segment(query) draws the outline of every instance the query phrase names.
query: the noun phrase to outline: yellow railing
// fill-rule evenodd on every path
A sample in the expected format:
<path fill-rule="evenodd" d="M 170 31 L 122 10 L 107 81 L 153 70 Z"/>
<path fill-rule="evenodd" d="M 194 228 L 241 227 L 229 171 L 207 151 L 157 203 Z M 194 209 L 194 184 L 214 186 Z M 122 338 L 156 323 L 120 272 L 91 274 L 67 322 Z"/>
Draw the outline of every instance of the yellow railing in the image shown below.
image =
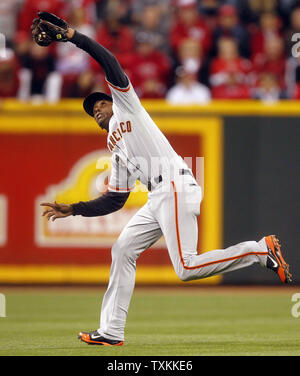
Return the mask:
<path fill-rule="evenodd" d="M 158 112 L 163 113 L 173 113 L 177 114 L 184 113 L 208 115 L 237 115 L 260 116 L 296 116 L 300 115 L 300 101 L 289 100 L 285 101 L 280 101 L 273 104 L 266 104 L 260 101 L 252 100 L 237 100 L 233 101 L 225 100 L 215 100 L 208 104 L 204 105 L 173 106 L 167 103 L 163 100 L 143 100 L 142 102 L 147 111 L 154 113 Z M 65 99 L 55 104 L 37 104 L 22 102 L 12 99 L 0 100 L 0 116 L 4 114 L 18 113 L 22 114 L 31 112 L 34 117 L 42 112 L 47 114 L 54 113 L 60 114 L 64 113 L 73 114 L 79 116 L 87 116 L 82 109 L 82 99 Z"/>

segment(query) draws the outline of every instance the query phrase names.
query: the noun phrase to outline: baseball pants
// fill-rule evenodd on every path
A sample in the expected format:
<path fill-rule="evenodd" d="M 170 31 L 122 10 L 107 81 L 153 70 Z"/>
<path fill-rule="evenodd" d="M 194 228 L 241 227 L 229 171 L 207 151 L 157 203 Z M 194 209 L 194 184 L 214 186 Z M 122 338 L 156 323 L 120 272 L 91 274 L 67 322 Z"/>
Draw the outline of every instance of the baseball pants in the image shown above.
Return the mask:
<path fill-rule="evenodd" d="M 148 248 L 164 235 L 170 258 L 176 273 L 182 281 L 194 280 L 228 272 L 249 266 L 255 263 L 266 265 L 267 249 L 263 238 L 260 242 L 248 241 L 220 250 L 214 250 L 201 254 L 197 254 L 198 230 L 197 217 L 200 213 L 201 189 L 196 183 L 193 177 L 189 176 L 180 177 L 175 181 L 165 183 L 163 182 L 149 194 L 148 202 L 135 214 L 126 226 L 111 249 L 112 261 L 108 287 L 102 302 L 99 333 L 105 337 L 111 339 L 124 340 L 124 330 L 129 306 L 135 284 L 136 261 L 140 254 Z"/>

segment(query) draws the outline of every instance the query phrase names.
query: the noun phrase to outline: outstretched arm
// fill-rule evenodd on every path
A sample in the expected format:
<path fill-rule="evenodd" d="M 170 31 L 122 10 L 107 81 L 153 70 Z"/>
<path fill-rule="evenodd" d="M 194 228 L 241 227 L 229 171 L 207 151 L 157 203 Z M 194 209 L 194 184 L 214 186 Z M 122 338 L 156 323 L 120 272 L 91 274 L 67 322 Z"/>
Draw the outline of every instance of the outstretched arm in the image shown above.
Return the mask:
<path fill-rule="evenodd" d="M 43 46 L 47 46 L 54 42 L 71 42 L 86 52 L 97 61 L 104 70 L 107 80 L 114 85 L 125 89 L 129 84 L 129 81 L 127 77 L 114 55 L 101 45 L 95 41 L 71 28 L 69 26 L 66 21 L 53 14 L 46 12 L 38 12 L 38 18 L 34 19 L 31 28 L 33 38 L 38 45 Z"/>
<path fill-rule="evenodd" d="M 130 193 L 107 192 L 103 195 L 97 199 L 85 202 L 80 202 L 72 205 L 72 215 L 80 215 L 88 217 L 101 216 L 109 214 L 119 210 L 123 207 L 128 198 Z"/>
<path fill-rule="evenodd" d="M 113 54 L 100 44 L 85 35 L 80 33 L 72 28 L 68 28 L 67 36 L 70 42 L 74 44 L 79 48 L 86 52 L 97 61 L 104 71 L 107 79 L 112 84 L 121 88 L 125 88 L 128 86 L 129 82 L 127 77 L 116 58 Z"/>
<path fill-rule="evenodd" d="M 48 220 L 52 219 L 52 222 L 58 218 L 64 218 L 73 215 L 81 215 L 86 217 L 103 216 L 114 212 L 121 209 L 124 205 L 128 198 L 130 193 L 107 192 L 102 196 L 94 200 L 84 202 L 80 202 L 70 205 L 54 203 L 43 203 L 40 205 L 48 207 L 43 214 Z"/>

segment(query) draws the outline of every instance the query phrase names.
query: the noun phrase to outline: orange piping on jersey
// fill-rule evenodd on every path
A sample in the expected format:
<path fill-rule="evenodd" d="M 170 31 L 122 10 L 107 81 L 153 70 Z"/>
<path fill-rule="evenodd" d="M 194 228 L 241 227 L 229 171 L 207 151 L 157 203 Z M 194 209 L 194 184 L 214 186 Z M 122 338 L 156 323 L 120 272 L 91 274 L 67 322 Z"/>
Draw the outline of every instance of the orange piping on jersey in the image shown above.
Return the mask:
<path fill-rule="evenodd" d="M 175 183 L 172 181 L 171 183 L 173 188 L 175 205 L 175 216 L 176 232 L 178 248 L 180 257 L 181 263 L 184 269 L 191 270 L 200 268 L 219 263 L 224 262 L 225 262 L 237 259 L 251 255 L 266 255 L 269 253 L 267 252 L 249 252 L 242 255 L 240 255 L 215 261 L 214 261 L 199 265 L 190 267 L 185 265 L 182 253 L 181 245 L 179 228 L 178 215 L 178 208 L 177 193 Z"/>
<path fill-rule="evenodd" d="M 127 88 L 120 88 L 116 86 L 115 86 L 108 81 L 107 82 L 107 78 L 106 80 L 107 84 L 113 88 L 121 92 L 126 92 L 130 90 L 130 83 Z"/>
<path fill-rule="evenodd" d="M 109 188 L 119 192 L 119 191 L 122 192 L 130 192 L 134 187 L 134 186 L 128 189 L 116 187 L 114 186 L 108 185 Z"/>
<path fill-rule="evenodd" d="M 184 268 L 186 268 L 184 262 L 182 255 L 181 246 L 179 229 L 178 220 L 178 210 L 177 197 L 177 193 L 176 189 L 175 184 L 172 180 L 171 183 L 173 188 L 175 205 L 175 216 L 176 232 L 178 248 L 181 262 Z"/>

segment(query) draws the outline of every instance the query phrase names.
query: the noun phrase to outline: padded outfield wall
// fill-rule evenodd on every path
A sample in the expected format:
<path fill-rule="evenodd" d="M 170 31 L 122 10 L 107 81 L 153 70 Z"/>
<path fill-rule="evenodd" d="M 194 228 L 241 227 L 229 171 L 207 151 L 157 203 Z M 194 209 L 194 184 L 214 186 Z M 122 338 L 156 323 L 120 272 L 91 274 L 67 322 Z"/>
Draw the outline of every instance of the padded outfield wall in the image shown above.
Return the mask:
<path fill-rule="evenodd" d="M 97 218 L 73 217 L 51 223 L 41 217 L 40 201 L 70 202 L 93 199 L 100 193 L 95 189 L 98 177 L 109 174 L 109 153 L 106 147 L 106 135 L 98 130 L 97 126 L 82 110 L 80 101 L 64 101 L 56 105 L 37 106 L 9 101 L 1 103 L 0 115 L 0 283 L 38 283 L 75 284 L 107 283 L 110 264 L 110 248 L 127 221 L 147 201 L 147 192 L 138 185 L 121 211 L 105 217 Z M 258 239 L 266 233 L 277 233 L 288 250 L 294 278 L 299 284 L 300 265 L 297 246 L 299 242 L 299 177 L 300 109 L 298 103 L 281 103 L 275 106 L 266 106 L 256 102 L 216 102 L 204 107 L 173 107 L 161 102 L 144 101 L 146 108 L 180 155 L 184 157 L 199 179 L 204 191 L 199 227 L 198 253 L 226 246 L 245 240 Z M 181 284 L 172 268 L 163 238 L 156 245 L 142 254 L 137 263 L 137 284 Z M 273 275 L 256 266 L 219 277 L 212 277 L 195 283 L 207 284 L 230 283 L 278 283 Z M 198 157 L 204 157 L 204 170 L 198 175 Z"/>

